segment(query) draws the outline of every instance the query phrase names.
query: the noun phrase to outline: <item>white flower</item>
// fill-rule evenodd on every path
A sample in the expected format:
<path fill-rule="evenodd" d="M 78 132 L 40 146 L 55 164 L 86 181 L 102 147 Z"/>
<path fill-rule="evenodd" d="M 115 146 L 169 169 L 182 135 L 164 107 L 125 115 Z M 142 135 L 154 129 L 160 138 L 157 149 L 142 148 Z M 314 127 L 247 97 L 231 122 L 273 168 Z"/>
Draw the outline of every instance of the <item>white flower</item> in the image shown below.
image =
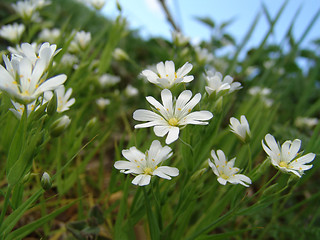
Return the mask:
<path fill-rule="evenodd" d="M 232 77 L 228 75 L 224 77 L 224 79 L 220 72 L 208 71 L 207 72 L 206 79 L 208 86 L 205 87 L 206 90 L 209 96 L 210 95 L 213 93 L 217 94 L 220 92 L 228 91 L 230 93 L 236 90 L 238 90 L 242 88 L 240 83 L 238 82 L 234 82 L 233 84 L 233 79 Z"/>
<path fill-rule="evenodd" d="M 129 84 L 128 86 L 127 84 L 127 86 L 124 91 L 125 91 L 125 94 L 130 97 L 136 96 L 139 92 L 138 89 Z"/>
<path fill-rule="evenodd" d="M 257 96 L 256 95 L 260 96 L 262 100 L 266 106 L 267 107 L 271 107 L 273 103 L 273 100 L 269 98 L 266 97 L 271 94 L 271 89 L 269 88 L 262 88 L 258 86 L 255 86 L 249 89 L 249 94 L 253 96 Z"/>
<path fill-rule="evenodd" d="M 183 46 L 187 44 L 190 40 L 190 38 L 183 35 L 181 32 L 173 31 L 172 33 L 172 37 L 173 43 L 177 45 L 178 46 Z"/>
<path fill-rule="evenodd" d="M 166 144 L 170 144 L 178 139 L 180 128 L 186 126 L 187 124 L 206 125 L 209 123 L 207 122 L 203 122 L 212 118 L 213 116 L 211 112 L 207 111 L 201 111 L 191 112 L 195 105 L 198 104 L 201 98 L 201 93 L 196 94 L 191 100 L 192 94 L 191 90 L 186 90 L 181 93 L 178 98 L 174 103 L 172 99 L 172 94 L 170 90 L 164 89 L 161 94 L 163 105 L 158 102 L 157 100 L 150 96 L 146 97 L 147 101 L 155 107 L 155 111 L 145 110 L 140 109 L 135 111 L 133 114 L 133 119 L 140 121 L 147 121 L 146 123 L 135 125 L 135 128 L 154 127 L 154 131 L 157 136 L 162 137 L 167 134 Z"/>
<path fill-rule="evenodd" d="M 234 168 L 235 159 L 237 158 L 234 158 L 229 161 L 228 162 L 223 151 L 221 150 L 217 150 L 217 156 L 214 150 L 212 150 L 211 153 L 212 158 L 214 159 L 214 164 L 209 158 L 208 161 L 209 165 L 212 169 L 214 173 L 218 178 L 218 182 L 223 185 L 226 185 L 227 182 L 230 182 L 232 184 L 240 184 L 246 187 L 250 187 L 249 186 L 252 182 L 250 178 L 242 174 L 236 174 L 238 173 L 240 169 L 235 167 Z"/>
<path fill-rule="evenodd" d="M 58 40 L 58 37 L 59 39 L 61 32 L 60 33 L 60 29 L 55 28 L 50 30 L 51 29 L 45 28 L 39 33 L 39 37 L 41 40 L 53 43 Z"/>
<path fill-rule="evenodd" d="M 6 25 L 2 26 L 0 30 L 0 36 L 3 38 L 15 43 L 19 41 L 25 29 L 25 27 L 23 24 L 13 23 L 15 24 Z"/>
<path fill-rule="evenodd" d="M 90 0 L 89 3 L 90 1 L 91 6 L 95 8 L 96 10 L 100 10 L 102 9 L 106 2 L 105 0 Z"/>
<path fill-rule="evenodd" d="M 122 155 L 129 161 L 120 160 L 122 161 L 116 161 L 114 165 L 115 168 L 126 174 L 132 174 L 136 176 L 133 180 L 132 183 L 140 186 L 144 186 L 149 184 L 152 176 L 158 176 L 158 177 L 170 180 L 171 178 L 179 175 L 179 171 L 177 168 L 166 166 L 162 166 L 162 162 L 171 157 L 172 155 L 172 149 L 167 146 L 162 147 L 159 141 L 156 140 L 152 142 L 149 150 L 144 154 L 135 147 L 122 151 Z"/>
<path fill-rule="evenodd" d="M 245 142 L 250 139 L 251 134 L 248 121 L 244 115 L 243 114 L 240 118 L 240 121 L 237 119 L 233 117 L 230 118 L 230 125 L 231 131 L 237 135 L 243 142 Z"/>
<path fill-rule="evenodd" d="M 257 95 L 266 96 L 270 94 L 271 93 L 271 89 L 269 88 L 262 88 L 258 86 L 255 86 L 249 89 L 249 94 L 254 95 L 252 96 Z"/>
<path fill-rule="evenodd" d="M 72 88 L 69 88 L 65 93 L 65 89 L 64 85 L 62 85 L 60 86 L 53 91 L 55 92 L 57 99 L 57 112 L 61 113 L 62 112 L 69 110 L 69 109 L 75 102 L 75 98 L 69 99 L 72 93 Z M 47 100 L 45 101 L 50 101 L 53 96 L 53 93 L 50 91 L 46 91 L 44 97 Z"/>
<path fill-rule="evenodd" d="M 13 104 L 14 108 L 10 108 L 9 110 L 19 119 L 21 119 L 22 116 L 25 109 L 25 106 L 21 104 L 11 100 L 12 104 Z M 33 102 L 27 105 L 27 116 L 29 116 L 31 112 L 35 110 L 35 105 L 36 101 L 33 101 Z"/>
<path fill-rule="evenodd" d="M 3 59 L 6 66 L 6 69 L 0 64 L 0 89 L 8 94 L 13 100 L 18 102 L 21 104 L 28 104 L 32 102 L 38 98 L 43 92 L 53 90 L 64 83 L 67 77 L 63 74 L 47 79 L 45 72 L 47 65 L 47 57 L 37 59 L 34 65 L 32 63 L 26 56 L 21 59 L 13 56 L 10 62 L 7 56 L 3 55 Z"/>
<path fill-rule="evenodd" d="M 197 46 L 194 48 L 198 62 L 205 63 L 206 63 L 210 62 L 214 60 L 214 57 L 212 53 L 209 53 L 208 49 L 202 48 L 201 48 L 198 46 Z"/>
<path fill-rule="evenodd" d="M 181 68 L 180 67 L 176 73 L 175 69 L 175 65 L 173 61 L 166 61 L 165 63 L 161 62 L 157 64 L 156 69 L 157 67 L 157 73 L 154 72 L 150 70 L 144 70 L 141 74 L 146 77 L 148 81 L 157 85 L 163 88 L 170 88 L 174 85 L 179 84 L 182 82 L 186 83 L 191 82 L 194 78 L 192 75 L 188 76 L 186 76 L 191 70 L 193 66 L 189 63 L 188 62 L 184 64 Z"/>
<path fill-rule="evenodd" d="M 120 82 L 120 78 L 119 76 L 115 76 L 110 74 L 103 74 L 98 80 L 101 86 L 103 87 L 108 86 L 112 86 Z"/>
<path fill-rule="evenodd" d="M 299 117 L 297 117 L 295 121 L 295 125 L 300 128 L 305 128 L 303 127 L 311 128 L 315 127 L 318 124 L 319 120 L 318 118 Z"/>
<path fill-rule="evenodd" d="M 11 48 L 9 48 L 9 51 L 17 58 L 26 58 L 33 64 L 31 65 L 35 65 L 37 61 L 39 61 L 40 58 L 45 64 L 45 70 L 47 69 L 53 58 L 56 54 L 60 52 L 61 49 L 56 50 L 57 46 L 57 45 L 54 44 L 50 45 L 50 43 L 46 42 L 38 46 L 35 44 L 23 43 L 22 42 L 21 47 L 17 46 L 17 49 Z"/>
<path fill-rule="evenodd" d="M 106 106 L 110 104 L 111 101 L 108 99 L 100 98 L 96 100 L 96 103 L 101 110 L 103 110 Z"/>
<path fill-rule="evenodd" d="M 70 44 L 69 49 L 69 51 L 74 52 L 79 52 L 86 49 L 89 44 L 91 41 L 91 33 L 89 32 L 81 31 L 76 33 L 74 38 Z"/>
<path fill-rule="evenodd" d="M 70 66 L 75 66 L 79 61 L 78 57 L 74 55 L 67 53 L 66 53 L 62 56 L 61 60 L 61 64 L 63 65 Z"/>
<path fill-rule="evenodd" d="M 301 177 L 304 171 L 310 169 L 314 165 L 304 165 L 313 161 L 315 157 L 315 153 L 309 153 L 305 155 L 301 156 L 302 154 L 298 153 L 301 145 L 301 140 L 297 139 L 293 141 L 285 141 L 280 148 L 275 139 L 271 134 L 266 134 L 265 139 L 267 147 L 262 139 L 262 145 L 265 152 L 269 155 L 272 165 L 284 172 L 290 172 L 300 177 Z"/>
<path fill-rule="evenodd" d="M 17 3 L 13 4 L 12 5 L 13 8 L 19 16 L 23 19 L 27 21 L 31 20 L 32 21 L 37 21 L 39 17 L 37 10 L 51 3 L 49 1 L 41 0 L 25 0 L 23 1 L 18 1 Z"/>

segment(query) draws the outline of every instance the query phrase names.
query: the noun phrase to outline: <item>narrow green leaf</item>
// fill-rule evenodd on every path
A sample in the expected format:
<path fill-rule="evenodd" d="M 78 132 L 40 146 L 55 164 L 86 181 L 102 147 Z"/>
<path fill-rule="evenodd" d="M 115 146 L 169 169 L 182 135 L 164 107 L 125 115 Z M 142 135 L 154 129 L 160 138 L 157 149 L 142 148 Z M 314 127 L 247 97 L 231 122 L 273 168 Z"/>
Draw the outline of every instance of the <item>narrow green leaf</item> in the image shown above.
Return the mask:
<path fill-rule="evenodd" d="M 76 200 L 66 205 L 39 219 L 16 230 L 12 232 L 7 236 L 6 240 L 22 239 L 35 230 L 43 225 L 47 222 L 53 219 L 57 216 L 62 213 L 67 209 L 77 202 L 79 200 Z"/>
<path fill-rule="evenodd" d="M 143 186 L 143 191 L 145 198 L 145 205 L 147 214 L 148 222 L 151 238 L 153 240 L 159 240 L 160 238 L 160 230 L 159 225 L 153 212 L 151 206 L 146 189 Z"/>
<path fill-rule="evenodd" d="M 3 222 L 0 229 L 0 236 L 3 237 L 7 236 L 8 233 L 12 230 L 15 225 L 20 219 L 21 217 L 29 208 L 41 195 L 44 191 L 43 189 L 40 189 L 29 198 L 24 202 L 6 218 Z"/>

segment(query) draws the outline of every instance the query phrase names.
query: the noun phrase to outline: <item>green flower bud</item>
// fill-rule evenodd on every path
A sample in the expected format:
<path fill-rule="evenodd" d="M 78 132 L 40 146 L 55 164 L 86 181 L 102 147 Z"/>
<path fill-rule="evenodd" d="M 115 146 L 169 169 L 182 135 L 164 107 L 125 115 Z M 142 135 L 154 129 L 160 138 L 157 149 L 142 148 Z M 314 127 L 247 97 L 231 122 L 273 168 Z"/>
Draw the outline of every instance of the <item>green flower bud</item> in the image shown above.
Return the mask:
<path fill-rule="evenodd" d="M 41 178 L 41 185 L 44 190 L 48 190 L 50 189 L 52 185 L 52 181 L 50 175 L 46 172 L 44 172 Z"/>
<path fill-rule="evenodd" d="M 69 125 L 71 121 L 69 117 L 66 115 L 65 115 L 54 121 L 50 127 L 50 135 L 53 137 L 57 137 L 61 135 Z"/>
<path fill-rule="evenodd" d="M 129 60 L 129 57 L 125 51 L 119 48 L 116 48 L 113 53 L 113 56 L 116 60 L 121 61 Z"/>
<path fill-rule="evenodd" d="M 22 182 L 23 184 L 28 182 L 30 178 L 31 172 L 29 172 L 22 178 Z"/>
<path fill-rule="evenodd" d="M 57 98 L 56 94 L 54 94 L 48 104 L 47 108 L 47 112 L 49 116 L 51 116 L 55 114 L 57 110 Z"/>

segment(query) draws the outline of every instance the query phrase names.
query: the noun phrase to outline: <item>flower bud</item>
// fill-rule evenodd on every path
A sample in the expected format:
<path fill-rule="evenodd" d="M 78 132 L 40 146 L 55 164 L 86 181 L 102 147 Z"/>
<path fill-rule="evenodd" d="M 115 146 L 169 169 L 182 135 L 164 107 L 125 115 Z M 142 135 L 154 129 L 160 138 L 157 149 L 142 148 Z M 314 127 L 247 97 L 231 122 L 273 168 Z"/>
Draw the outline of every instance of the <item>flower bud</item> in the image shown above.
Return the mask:
<path fill-rule="evenodd" d="M 66 115 L 65 115 L 61 117 L 60 118 L 53 122 L 50 128 L 50 135 L 53 137 L 57 137 L 61 135 L 69 125 L 71 121 L 69 117 Z"/>
<path fill-rule="evenodd" d="M 48 190 L 50 189 L 52 185 L 52 181 L 50 175 L 46 172 L 44 172 L 41 178 L 41 185 L 44 190 Z"/>
<path fill-rule="evenodd" d="M 119 48 L 116 48 L 113 53 L 113 56 L 116 60 L 121 61 L 129 60 L 129 57 L 125 51 Z"/>
<path fill-rule="evenodd" d="M 97 121 L 97 117 L 94 117 L 92 118 L 87 122 L 86 127 L 87 128 L 91 129 L 92 128 L 96 125 Z"/>
<path fill-rule="evenodd" d="M 31 172 L 29 172 L 26 174 L 25 175 L 22 179 L 22 182 L 23 184 L 28 182 L 30 178 L 31 174 Z"/>
<path fill-rule="evenodd" d="M 55 114 L 57 110 L 57 98 L 56 94 L 54 94 L 48 104 L 47 108 L 47 112 L 49 116 L 51 116 Z"/>

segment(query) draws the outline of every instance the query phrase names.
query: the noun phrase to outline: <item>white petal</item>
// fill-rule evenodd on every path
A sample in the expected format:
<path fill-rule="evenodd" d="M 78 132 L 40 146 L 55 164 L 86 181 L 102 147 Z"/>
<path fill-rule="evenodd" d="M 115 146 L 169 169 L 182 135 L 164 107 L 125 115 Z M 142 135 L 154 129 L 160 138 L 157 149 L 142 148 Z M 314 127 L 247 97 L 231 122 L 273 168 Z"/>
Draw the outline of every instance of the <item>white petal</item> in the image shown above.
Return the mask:
<path fill-rule="evenodd" d="M 292 158 L 296 157 L 297 154 L 300 148 L 301 144 L 301 140 L 297 139 L 295 139 L 292 143 L 290 149 L 289 148 L 288 152 L 290 159 L 294 159 Z"/>
<path fill-rule="evenodd" d="M 155 170 L 154 170 L 153 174 L 157 176 L 165 179 L 169 179 L 170 181 L 171 177 L 174 177 L 179 175 L 179 170 L 177 168 L 166 166 L 161 166 L 159 167 Z"/>
<path fill-rule="evenodd" d="M 156 66 L 158 72 L 161 77 L 165 77 L 166 73 L 164 63 L 163 62 L 159 62 Z"/>
<path fill-rule="evenodd" d="M 186 104 L 191 98 L 192 96 L 192 92 L 190 90 L 186 90 L 182 92 L 179 96 L 176 102 L 175 111 L 176 114 L 179 113 Z"/>
<path fill-rule="evenodd" d="M 177 127 L 171 127 L 169 130 L 166 140 L 166 144 L 170 144 L 178 139 L 179 135 L 179 128 Z"/>
<path fill-rule="evenodd" d="M 172 94 L 170 90 L 166 89 L 165 89 L 161 91 L 161 97 L 163 104 L 164 107 L 169 114 L 169 115 L 173 115 L 173 109 Z"/>
<path fill-rule="evenodd" d="M 60 75 L 53 77 L 47 80 L 38 87 L 35 93 L 37 95 L 43 93 L 45 91 L 53 90 L 57 88 L 57 87 L 61 85 L 66 81 L 67 77 L 65 74 L 60 74 Z"/>
<path fill-rule="evenodd" d="M 144 154 L 135 147 L 131 147 L 130 149 L 126 149 L 122 150 L 122 155 L 127 159 L 132 162 L 135 162 L 136 159 L 138 162 L 141 162 L 141 158 L 143 162 L 145 159 L 145 154 Z"/>
<path fill-rule="evenodd" d="M 139 121 L 154 121 L 161 120 L 161 116 L 156 113 L 149 110 L 139 109 L 133 113 L 133 119 Z"/>
<path fill-rule="evenodd" d="M 162 137 L 166 134 L 167 134 L 170 129 L 170 127 L 168 126 L 155 126 L 154 129 L 154 133 L 157 135 L 155 136 Z"/>
<path fill-rule="evenodd" d="M 117 161 L 114 163 L 114 167 L 119 170 L 123 170 L 130 169 L 136 166 L 135 165 L 135 164 L 131 162 L 127 161 L 119 160 L 121 161 Z"/>
<path fill-rule="evenodd" d="M 220 184 L 225 185 L 226 185 L 227 181 L 224 179 L 220 177 L 217 178 L 217 179 Z"/>
<path fill-rule="evenodd" d="M 296 159 L 290 163 L 290 166 L 302 165 L 303 164 L 309 163 L 313 161 L 316 155 L 313 153 L 309 153 L 305 155 L 300 157 L 297 159 Z"/>
<path fill-rule="evenodd" d="M 143 186 L 148 185 L 150 183 L 151 177 L 150 175 L 146 175 L 142 174 L 137 176 L 133 179 L 132 183 L 136 185 Z"/>
<path fill-rule="evenodd" d="M 157 74 L 150 70 L 144 70 L 143 72 L 142 70 L 142 75 L 146 77 L 148 81 L 155 84 L 159 82 L 156 80 L 160 77 Z"/>
<path fill-rule="evenodd" d="M 200 125 L 204 125 L 209 124 L 206 122 L 200 122 L 203 121 L 210 120 L 213 116 L 213 114 L 211 112 L 207 111 L 197 111 L 189 114 L 180 121 L 180 125 L 193 124 Z"/>
<path fill-rule="evenodd" d="M 191 71 L 193 67 L 193 65 L 187 62 L 182 66 L 182 67 L 178 69 L 177 74 L 177 76 L 178 78 L 183 77 Z"/>

